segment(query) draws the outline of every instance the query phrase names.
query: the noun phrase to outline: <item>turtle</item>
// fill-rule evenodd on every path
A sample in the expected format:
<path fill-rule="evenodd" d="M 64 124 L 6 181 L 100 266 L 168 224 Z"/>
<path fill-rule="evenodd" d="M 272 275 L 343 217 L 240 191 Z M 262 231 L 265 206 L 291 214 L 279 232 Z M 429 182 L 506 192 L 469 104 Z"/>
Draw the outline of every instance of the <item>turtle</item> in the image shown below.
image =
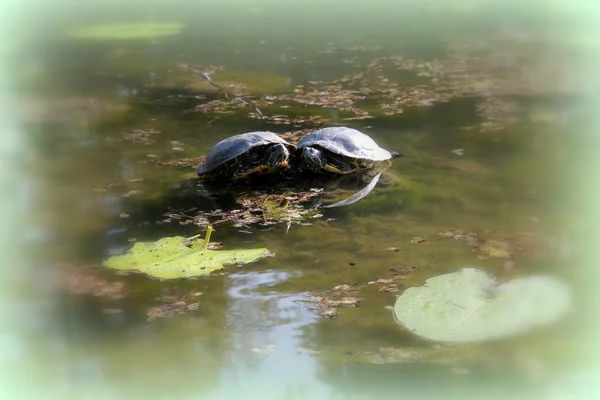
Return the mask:
<path fill-rule="evenodd" d="M 197 169 L 198 176 L 204 180 L 225 180 L 236 181 L 264 174 L 272 173 L 289 166 L 290 153 L 295 151 L 296 147 L 272 132 L 266 131 L 256 131 L 232 136 L 219 142 L 210 149 L 204 162 Z"/>
<path fill-rule="evenodd" d="M 401 153 L 388 151 L 378 146 L 376 142 L 369 136 L 357 130 L 346 127 L 327 127 L 310 133 L 303 138 L 297 145 L 300 161 L 300 169 L 323 173 L 348 174 L 372 168 L 379 162 L 402 156 Z"/>

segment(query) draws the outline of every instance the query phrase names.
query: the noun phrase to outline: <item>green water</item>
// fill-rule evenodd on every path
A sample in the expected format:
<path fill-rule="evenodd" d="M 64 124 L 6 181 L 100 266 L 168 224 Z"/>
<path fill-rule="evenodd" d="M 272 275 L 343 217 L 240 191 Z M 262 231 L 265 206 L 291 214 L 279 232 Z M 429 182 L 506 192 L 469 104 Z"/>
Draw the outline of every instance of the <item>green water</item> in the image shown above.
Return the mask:
<path fill-rule="evenodd" d="M 59 1 L 48 13 L 23 7 L 13 25 L 15 39 L 5 47 L 15 114 L 25 147 L 19 161 L 27 177 L 23 192 L 35 205 L 23 222 L 29 262 L 12 303 L 21 335 L 7 354 L 17 391 L 14 398 L 164 399 L 243 398 L 305 399 L 419 397 L 544 398 L 557 391 L 556 385 L 582 366 L 589 343 L 581 336 L 577 313 L 546 329 L 506 341 L 462 346 L 442 346 L 417 338 L 399 327 L 388 308 L 405 288 L 421 285 L 426 278 L 468 267 L 480 267 L 504 279 L 538 273 L 552 274 L 577 289 L 578 277 L 569 267 L 577 250 L 570 235 L 575 211 L 567 206 L 575 172 L 568 166 L 576 151 L 569 135 L 581 120 L 581 82 L 573 77 L 590 48 L 580 38 L 575 17 L 561 14 L 557 4 L 539 8 L 489 2 L 402 2 L 351 6 L 344 2 L 314 2 L 291 6 L 280 2 L 213 2 L 197 5 L 190 2 L 102 2 L 81 6 Z M 362 130 L 384 147 L 402 152 L 367 198 L 346 207 L 326 209 L 308 225 L 284 223 L 235 227 L 231 222 L 217 226 L 212 239 L 229 248 L 266 247 L 276 255 L 241 267 L 227 267 L 222 275 L 161 282 L 142 275 L 119 275 L 97 265 L 111 255 L 124 252 L 132 242 L 203 233 L 197 226 L 164 221 L 166 212 L 215 208 L 197 190 L 194 178 L 195 165 L 179 166 L 156 164 L 204 155 L 213 144 L 231 134 L 267 129 L 279 133 L 317 126 L 311 123 L 284 125 L 250 117 L 248 108 L 234 108 L 231 114 L 193 112 L 194 107 L 225 96 L 178 67 L 182 63 L 208 68 L 219 65 L 226 71 L 212 75 L 215 82 L 245 84 L 241 99 L 258 100 L 267 96 L 293 96 L 298 86 L 315 87 L 366 70 L 368 76 L 347 86 L 364 93 L 352 106 L 370 113 L 372 119 L 346 120 L 353 112 L 288 101 L 259 106 L 264 115 L 313 116 Z M 186 26 L 179 34 L 126 40 L 77 38 L 68 33 L 87 25 L 131 22 L 150 23 L 175 22 Z M 97 279 L 125 284 L 124 299 L 94 296 L 97 287 L 78 294 L 60 271 L 65 264 L 87 265 Z M 340 308 L 337 319 L 322 318 L 307 300 L 309 292 L 333 297 L 328 291 L 340 284 L 361 286 L 359 308 Z M 398 105 L 403 111 L 390 115 L 379 94 L 364 92 L 367 87 L 387 88 L 393 83 L 413 101 L 425 84 L 439 89 L 426 103 Z M 162 304 L 160 297 L 196 293 L 199 310 L 148 322 L 147 311 Z M 508 257 L 494 257 L 461 241 L 439 235 L 452 229 L 476 233 L 481 241 L 500 241 L 510 248 Z M 382 71 L 369 66 L 375 59 L 400 55 L 423 66 L 410 70 L 385 62 Z M 392 268 L 403 271 L 395 292 L 380 291 L 376 279 L 393 277 Z M 443 60 L 451 87 L 432 82 Z M 149 133 L 150 142 L 136 142 L 123 135 L 142 129 Z M 546 28 L 558 20 L 561 29 Z"/>

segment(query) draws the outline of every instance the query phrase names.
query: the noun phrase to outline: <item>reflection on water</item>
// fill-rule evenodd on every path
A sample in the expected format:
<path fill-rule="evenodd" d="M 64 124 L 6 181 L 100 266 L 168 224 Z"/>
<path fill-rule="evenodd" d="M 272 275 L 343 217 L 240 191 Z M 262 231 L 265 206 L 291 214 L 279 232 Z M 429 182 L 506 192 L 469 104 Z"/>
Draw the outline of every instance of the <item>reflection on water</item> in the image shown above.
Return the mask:
<path fill-rule="evenodd" d="M 586 115 L 579 96 L 583 83 L 574 72 L 593 48 L 570 18 L 550 6 L 528 11 L 490 2 L 373 4 L 352 6 L 339 2 L 284 6 L 275 2 L 230 5 L 181 2 L 178 6 L 143 3 L 57 7 L 46 15 L 24 9 L 14 44 L 0 47 L 9 60 L 11 93 L 19 106 L 4 121 L 23 139 L 22 148 L 8 163 L 26 173 L 14 209 L 35 203 L 20 219 L 28 264 L 15 272 L 6 318 L 18 334 L 0 334 L 1 358 L 10 365 L 9 375 L 22 398 L 186 398 L 363 399 L 406 395 L 426 398 L 444 393 L 449 397 L 525 397 L 548 396 L 569 372 L 578 372 L 590 343 L 580 333 L 581 322 L 573 315 L 549 329 L 507 341 L 455 347 L 426 342 L 400 330 L 389 310 L 399 293 L 431 277 L 466 267 L 480 267 L 506 280 L 543 271 L 579 288 L 570 264 L 579 251 L 571 236 L 573 211 L 566 206 L 574 176 L 565 166 L 577 158 L 570 140 Z M 293 140 L 322 125 L 348 125 L 369 134 L 380 146 L 404 153 L 383 172 L 362 181 L 311 180 L 298 183 L 306 197 L 268 187 L 258 194 L 238 191 L 216 194 L 198 185 L 193 172 L 211 145 L 232 134 L 267 129 Z M 209 222 L 216 226 L 213 238 L 227 249 L 267 247 L 276 256 L 195 279 L 158 281 L 141 274 L 120 274 L 97 266 L 110 255 L 121 253 L 136 241 L 152 241 L 167 236 L 200 234 Z M 71 37 L 68 32 L 87 24 L 146 20 L 146 38 L 122 41 Z M 348 297 L 360 299 L 360 307 L 336 307 L 338 318 L 324 318 L 310 300 L 319 297 L 331 302 Z M 150 21 L 185 23 L 182 33 L 165 37 L 151 31 Z M 218 88 L 178 67 L 183 62 L 208 72 Z M 199 303 L 197 308 L 176 311 L 181 301 Z M 148 314 L 168 303 L 170 315 Z M 339 201 L 344 207 L 318 208 Z"/>
<path fill-rule="evenodd" d="M 315 320 L 315 316 L 297 301 L 303 299 L 297 295 L 282 295 L 279 291 L 267 289 L 294 277 L 287 272 L 266 271 L 259 273 L 237 273 L 229 275 L 231 288 L 227 291 L 232 300 L 228 313 L 228 326 L 232 333 L 232 341 L 230 361 L 232 367 L 221 377 L 226 386 L 232 386 L 215 396 L 238 395 L 242 392 L 285 398 L 289 396 L 321 396 L 327 393 L 323 385 L 306 384 L 315 381 L 315 372 L 317 363 L 301 345 L 300 334 L 303 327 L 308 326 Z M 268 384 L 266 388 L 265 377 L 268 377 Z"/>

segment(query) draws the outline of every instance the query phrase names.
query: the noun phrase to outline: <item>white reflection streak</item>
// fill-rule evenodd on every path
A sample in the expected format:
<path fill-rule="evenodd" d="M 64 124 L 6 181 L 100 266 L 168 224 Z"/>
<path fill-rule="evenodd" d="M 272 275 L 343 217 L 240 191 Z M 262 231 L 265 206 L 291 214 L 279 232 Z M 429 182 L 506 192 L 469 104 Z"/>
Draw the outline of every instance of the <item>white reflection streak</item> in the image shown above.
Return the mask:
<path fill-rule="evenodd" d="M 292 295 L 283 295 L 276 291 L 269 291 L 267 288 L 293 278 L 293 274 L 281 271 L 265 271 L 258 273 L 243 273 L 230 275 L 231 285 L 229 289 L 229 295 L 232 301 L 228 315 L 228 329 L 232 332 L 234 340 L 231 355 L 231 367 L 222 374 L 223 386 L 214 394 L 214 398 L 224 398 L 241 393 L 261 393 L 262 398 L 289 398 L 290 394 L 301 394 L 301 398 L 330 398 L 331 389 L 316 376 L 319 364 L 301 345 L 302 328 L 312 323 L 315 318 L 314 314 L 295 301 L 298 296 Z"/>

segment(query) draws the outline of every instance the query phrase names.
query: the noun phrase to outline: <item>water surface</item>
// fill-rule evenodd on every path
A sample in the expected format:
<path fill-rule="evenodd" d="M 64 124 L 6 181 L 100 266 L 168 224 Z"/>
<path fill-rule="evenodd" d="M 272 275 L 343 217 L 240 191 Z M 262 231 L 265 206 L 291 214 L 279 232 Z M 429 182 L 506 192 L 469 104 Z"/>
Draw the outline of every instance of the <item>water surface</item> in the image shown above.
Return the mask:
<path fill-rule="evenodd" d="M 362 399 L 401 394 L 426 398 L 435 396 L 542 397 L 555 390 L 553 384 L 577 364 L 585 345 L 566 338 L 579 334 L 574 318 L 530 335 L 505 341 L 454 348 L 426 342 L 400 329 L 388 308 L 405 288 L 420 285 L 430 277 L 468 267 L 479 267 L 505 279 L 537 273 L 549 273 L 577 286 L 577 280 L 566 266 L 574 250 L 567 223 L 572 211 L 564 206 L 569 194 L 556 188 L 573 177 L 565 166 L 574 151 L 565 136 L 577 122 L 581 85 L 571 73 L 589 49 L 563 35 L 576 29 L 566 15 L 560 33 L 548 32 L 541 21 L 556 21 L 559 15 L 507 5 L 462 7 L 408 2 L 388 7 L 376 4 L 349 7 L 345 2 L 309 3 L 294 7 L 273 2 L 193 5 L 131 2 L 68 8 L 65 1 L 44 19 L 30 10 L 22 13 L 25 23 L 9 51 L 13 93 L 20 104 L 14 115 L 26 144 L 20 161 L 28 175 L 23 191 L 37 205 L 26 220 L 25 236 L 34 261 L 14 302 L 23 334 L 13 356 L 15 374 L 35 375 L 38 387 L 22 387 L 21 396 L 34 395 L 42 386 L 49 398 L 187 398 Z M 203 233 L 202 227 L 167 219 L 166 213 L 215 208 L 197 190 L 194 161 L 225 136 L 255 130 L 270 130 L 280 134 L 321 125 L 348 125 L 371 135 L 382 146 L 406 154 L 393 162 L 369 196 L 347 207 L 323 209 L 321 217 L 290 224 L 236 226 L 232 223 L 218 225 L 212 239 L 229 248 L 267 247 L 275 256 L 212 276 L 161 282 L 142 275 L 123 275 L 96 266 L 111 255 L 124 252 L 133 242 Z M 176 22 L 186 26 L 177 35 L 126 40 L 77 38 L 69 33 L 88 24 Z M 340 308 L 338 318 L 324 318 L 307 299 L 309 294 L 332 296 L 331 289 L 342 284 L 359 287 L 360 308 Z M 193 292 L 200 309 L 167 318 L 150 318 L 149 310 L 164 305 L 166 297 L 189 300 Z M 257 107 L 234 107 L 222 93 L 179 66 L 183 63 L 211 72 L 213 80 Z M 508 247 L 507 257 L 495 257 L 463 240 L 443 235 L 450 231 Z M 373 281 L 392 278 L 398 291 L 389 291 Z M 308 104 L 304 92 L 311 93 L 317 104 Z M 275 119 L 276 113 L 296 120 Z M 256 108 L 269 118 L 257 118 Z"/>

